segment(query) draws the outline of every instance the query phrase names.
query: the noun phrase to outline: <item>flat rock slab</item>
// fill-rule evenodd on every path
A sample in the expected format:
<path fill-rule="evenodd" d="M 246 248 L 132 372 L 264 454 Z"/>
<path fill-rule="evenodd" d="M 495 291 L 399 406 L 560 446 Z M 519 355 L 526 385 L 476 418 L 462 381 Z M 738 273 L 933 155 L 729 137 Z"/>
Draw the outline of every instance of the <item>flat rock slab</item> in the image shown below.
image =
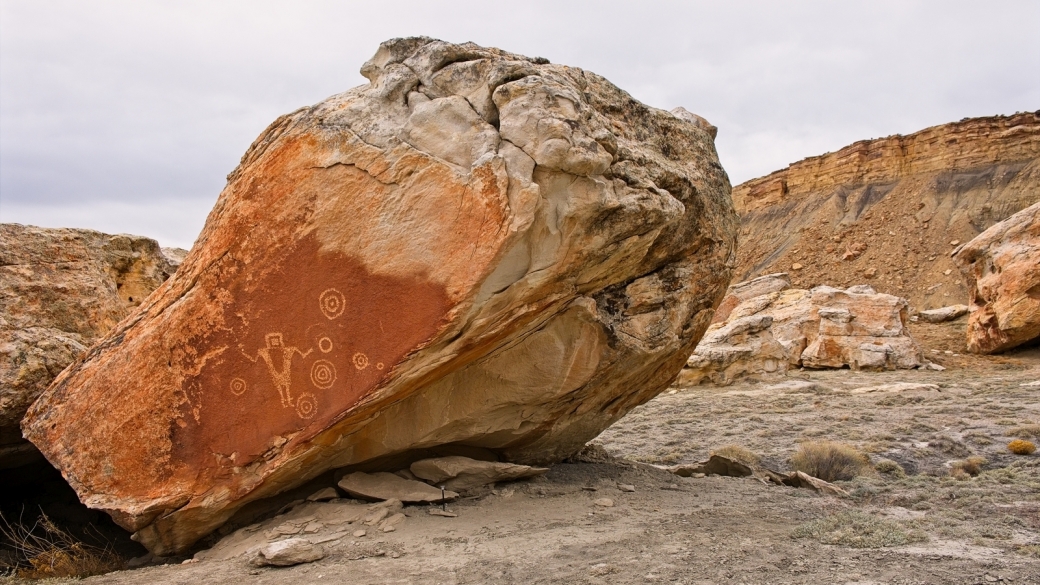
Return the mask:
<path fill-rule="evenodd" d="M 369 500 L 396 500 L 407 503 L 434 503 L 454 500 L 460 495 L 453 491 L 444 491 L 422 482 L 402 478 L 395 474 L 387 472 L 368 473 L 356 472 L 343 477 L 337 484 L 340 488 L 352 496 Z"/>
<path fill-rule="evenodd" d="M 482 461 L 460 456 L 450 456 L 417 461 L 410 466 L 410 470 L 415 476 L 454 491 L 463 491 L 498 482 L 515 480 L 533 477 L 546 473 L 549 469 L 501 462 Z"/>

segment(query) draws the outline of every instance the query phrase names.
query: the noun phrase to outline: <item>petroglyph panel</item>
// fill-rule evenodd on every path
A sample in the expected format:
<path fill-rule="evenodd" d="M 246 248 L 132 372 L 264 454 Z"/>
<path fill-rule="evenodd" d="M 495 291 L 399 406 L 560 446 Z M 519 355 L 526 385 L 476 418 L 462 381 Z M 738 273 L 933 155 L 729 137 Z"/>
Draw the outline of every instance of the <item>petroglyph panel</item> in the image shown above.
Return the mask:
<path fill-rule="evenodd" d="M 172 427 L 174 456 L 196 461 L 207 453 L 225 454 L 218 461 L 221 466 L 239 467 L 270 452 L 272 438 L 292 434 L 302 439 L 316 432 L 367 395 L 391 371 L 383 364 L 394 364 L 434 334 L 448 306 L 442 289 L 422 281 L 409 281 L 371 274 L 349 258 L 321 253 L 313 241 L 306 241 L 279 263 L 287 269 L 259 280 L 243 278 L 227 287 L 231 301 L 224 310 L 226 326 L 178 353 L 185 355 L 200 355 L 225 346 L 230 349 L 214 353 L 197 375 L 186 377 L 182 385 L 185 401 L 181 408 L 186 425 Z M 387 319 L 385 306 L 408 307 Z"/>

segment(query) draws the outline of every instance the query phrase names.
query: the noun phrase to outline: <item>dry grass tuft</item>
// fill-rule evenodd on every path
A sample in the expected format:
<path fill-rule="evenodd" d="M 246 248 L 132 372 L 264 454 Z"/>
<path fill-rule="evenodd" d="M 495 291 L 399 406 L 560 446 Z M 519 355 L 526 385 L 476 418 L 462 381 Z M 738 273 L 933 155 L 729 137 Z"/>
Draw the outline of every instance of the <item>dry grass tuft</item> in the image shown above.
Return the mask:
<path fill-rule="evenodd" d="M 909 530 L 900 524 L 879 518 L 857 511 L 844 511 L 827 517 L 798 526 L 792 535 L 797 538 L 813 538 L 824 544 L 834 544 L 857 548 L 873 548 L 895 546 L 926 540 L 926 536 L 920 530 Z"/>
<path fill-rule="evenodd" d="M 1020 439 L 1017 439 L 1010 442 L 1007 447 L 1010 452 L 1017 455 L 1029 455 L 1036 451 L 1036 446 L 1032 442 Z"/>
<path fill-rule="evenodd" d="M 982 466 L 986 464 L 986 458 L 979 456 L 973 456 L 961 461 L 954 461 L 951 465 L 951 475 L 960 479 L 959 475 L 965 475 L 971 477 L 977 477 L 982 470 Z"/>
<path fill-rule="evenodd" d="M 897 478 L 902 478 L 906 476 L 906 473 L 903 467 L 893 460 L 887 459 L 881 459 L 874 466 L 875 470 L 882 474 L 891 475 Z"/>
<path fill-rule="evenodd" d="M 728 445 L 712 451 L 711 450 L 710 455 L 717 455 L 728 458 L 752 467 L 758 466 L 762 458 L 747 448 L 736 445 Z"/>
<path fill-rule="evenodd" d="M 16 552 L 17 561 L 12 565 L 0 566 L 1 570 L 23 579 L 37 579 L 71 577 L 84 577 L 106 573 L 124 568 L 123 560 L 110 549 L 86 544 L 53 523 L 44 513 L 30 527 L 19 521 L 13 524 L 0 514 L 0 534 Z"/>
<path fill-rule="evenodd" d="M 1032 438 L 1036 438 L 1040 439 L 1040 424 L 1025 424 L 1009 429 L 1006 434 L 1006 435 L 1025 439 Z"/>
<path fill-rule="evenodd" d="M 809 441 L 801 444 L 798 450 L 791 458 L 791 464 L 795 469 L 828 482 L 843 480 L 850 480 L 865 473 L 871 469 L 869 458 L 854 447 L 846 444 L 827 441 Z"/>

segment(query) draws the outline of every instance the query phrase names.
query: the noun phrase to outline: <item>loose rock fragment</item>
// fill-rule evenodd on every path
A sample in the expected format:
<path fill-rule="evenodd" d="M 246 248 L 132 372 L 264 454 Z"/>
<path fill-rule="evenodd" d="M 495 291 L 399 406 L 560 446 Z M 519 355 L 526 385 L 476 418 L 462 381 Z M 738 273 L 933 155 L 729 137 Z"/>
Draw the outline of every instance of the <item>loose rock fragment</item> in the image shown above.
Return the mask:
<path fill-rule="evenodd" d="M 327 501 L 339 498 L 340 497 L 338 491 L 332 487 L 327 487 L 321 489 L 307 497 L 307 501 Z"/>
<path fill-rule="evenodd" d="M 601 498 L 593 501 L 593 504 L 600 507 L 614 507 L 615 504 L 613 500 L 609 498 Z"/>
<path fill-rule="evenodd" d="M 447 491 L 442 494 L 441 490 L 423 482 L 405 479 L 392 473 L 380 472 L 370 474 L 362 472 L 355 472 L 346 476 L 337 483 L 338 487 L 354 497 L 372 500 L 397 500 L 410 503 L 428 503 L 455 500 L 459 494 L 453 491 Z"/>
<path fill-rule="evenodd" d="M 940 323 L 956 319 L 968 313 L 969 309 L 967 305 L 954 305 L 936 309 L 921 311 L 917 314 L 918 320 L 930 323 Z"/>
<path fill-rule="evenodd" d="M 289 566 L 316 561 L 325 557 L 325 552 L 322 547 L 302 538 L 294 538 L 271 543 L 261 548 L 252 563 L 257 566 Z"/>

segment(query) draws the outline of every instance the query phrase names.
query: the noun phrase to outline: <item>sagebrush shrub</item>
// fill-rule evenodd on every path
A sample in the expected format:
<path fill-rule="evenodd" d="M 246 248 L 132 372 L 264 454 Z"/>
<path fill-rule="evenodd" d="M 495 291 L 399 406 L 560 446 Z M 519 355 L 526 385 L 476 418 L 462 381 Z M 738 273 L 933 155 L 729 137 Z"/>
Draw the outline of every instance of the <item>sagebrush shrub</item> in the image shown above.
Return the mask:
<path fill-rule="evenodd" d="M 851 445 L 827 441 L 811 441 L 800 444 L 798 451 L 791 458 L 791 465 L 797 470 L 826 481 L 850 480 L 870 469 L 869 458 Z"/>
<path fill-rule="evenodd" d="M 906 473 L 902 466 L 890 459 L 881 459 L 874 466 L 875 470 L 880 473 L 892 475 L 896 477 L 905 477 Z"/>

